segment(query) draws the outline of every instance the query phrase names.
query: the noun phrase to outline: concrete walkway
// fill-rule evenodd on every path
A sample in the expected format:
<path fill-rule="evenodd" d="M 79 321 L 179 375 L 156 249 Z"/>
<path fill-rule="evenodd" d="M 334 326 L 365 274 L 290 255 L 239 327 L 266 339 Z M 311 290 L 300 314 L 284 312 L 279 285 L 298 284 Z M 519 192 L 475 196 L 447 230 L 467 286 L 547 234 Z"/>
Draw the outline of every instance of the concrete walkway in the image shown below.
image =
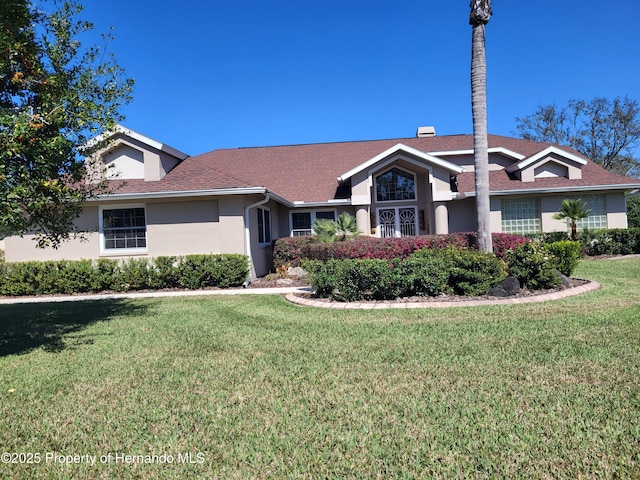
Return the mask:
<path fill-rule="evenodd" d="M 299 295 L 311 293 L 309 287 L 244 288 L 236 289 L 140 292 L 99 294 L 90 294 L 20 297 L 0 299 L 0 305 L 39 303 L 46 303 L 99 300 L 150 298 L 171 297 L 193 297 L 231 295 L 254 295 L 261 294 L 284 295 L 287 300 L 298 305 L 310 307 L 336 309 L 384 309 L 397 308 L 404 309 L 462 307 L 488 305 L 504 305 L 545 302 L 582 294 L 596 290 L 601 287 L 597 282 L 591 281 L 583 285 L 543 294 L 514 298 L 496 298 L 450 301 L 440 301 L 436 299 L 414 302 L 390 301 L 368 302 L 341 302 L 325 301 L 313 298 L 309 295 Z"/>
<path fill-rule="evenodd" d="M 160 291 L 117 293 L 93 294 L 59 295 L 6 298 L 0 299 L 0 305 L 8 304 L 44 303 L 100 300 L 150 298 L 169 297 L 197 297 L 217 295 L 240 295 L 263 294 L 284 295 L 296 292 L 309 292 L 309 287 L 283 287 L 281 288 L 245 288 L 223 289 L 199 290 L 169 291 Z"/>

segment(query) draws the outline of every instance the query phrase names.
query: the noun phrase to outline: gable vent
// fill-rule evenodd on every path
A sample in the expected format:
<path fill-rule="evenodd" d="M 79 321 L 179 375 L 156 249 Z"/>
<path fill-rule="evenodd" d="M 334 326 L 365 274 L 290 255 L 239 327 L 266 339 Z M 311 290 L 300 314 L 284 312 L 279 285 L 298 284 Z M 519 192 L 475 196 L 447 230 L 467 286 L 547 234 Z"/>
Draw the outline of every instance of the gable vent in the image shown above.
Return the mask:
<path fill-rule="evenodd" d="M 424 137 L 431 137 L 436 135 L 436 131 L 434 126 L 421 126 L 423 127 L 418 127 L 416 136 L 419 138 Z"/>

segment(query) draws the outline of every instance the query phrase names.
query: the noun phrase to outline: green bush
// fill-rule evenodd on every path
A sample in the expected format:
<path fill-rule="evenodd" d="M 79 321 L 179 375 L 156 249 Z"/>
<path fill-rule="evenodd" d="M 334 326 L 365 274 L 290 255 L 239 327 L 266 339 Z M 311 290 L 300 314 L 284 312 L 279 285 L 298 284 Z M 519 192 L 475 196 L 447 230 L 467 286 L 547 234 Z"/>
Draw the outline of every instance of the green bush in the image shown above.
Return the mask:
<path fill-rule="evenodd" d="M 121 264 L 118 279 L 118 284 L 114 286 L 117 291 L 131 291 L 147 289 L 154 284 L 150 277 L 151 272 L 148 259 L 144 258 L 132 258 Z"/>
<path fill-rule="evenodd" d="M 448 286 L 449 276 L 449 266 L 445 259 L 438 255 L 434 255 L 432 250 L 420 250 L 410 256 L 398 266 L 399 274 L 403 282 L 403 289 L 402 296 L 435 296 L 445 293 L 451 293 L 454 291 Z"/>
<path fill-rule="evenodd" d="M 636 195 L 626 197 L 626 209 L 628 224 L 629 228 L 640 229 L 640 194 L 634 194 Z"/>
<path fill-rule="evenodd" d="M 318 296 L 327 296 L 339 301 L 375 300 L 394 299 L 402 292 L 402 286 L 398 276 L 388 261 L 379 259 L 347 259 L 343 260 L 330 260 L 326 262 L 313 261 L 305 262 L 305 266 L 311 274 L 311 283 Z"/>
<path fill-rule="evenodd" d="M 557 273 L 557 267 L 554 256 L 549 252 L 545 245 L 538 242 L 530 242 L 522 245 L 516 249 L 506 254 L 509 275 L 516 277 L 519 281 L 521 285 L 532 290 L 552 288 L 560 284 L 561 280 Z"/>
<path fill-rule="evenodd" d="M 94 264 L 94 272 L 90 282 L 90 291 L 97 292 L 112 290 L 116 290 L 115 286 L 118 282 L 119 273 L 120 273 L 119 263 L 116 259 L 100 258 Z"/>
<path fill-rule="evenodd" d="M 490 287 L 497 285 L 507 276 L 505 264 L 492 253 L 481 252 L 476 250 L 460 249 L 450 247 L 444 249 L 432 250 L 432 254 L 440 257 L 449 268 L 448 284 L 455 294 L 472 296 L 483 295 L 487 293 Z"/>
<path fill-rule="evenodd" d="M 506 277 L 505 263 L 493 255 L 472 250 L 451 248 L 423 250 L 416 252 L 405 259 L 333 259 L 323 262 L 316 260 L 303 262 L 303 266 L 310 274 L 311 284 L 317 295 L 340 301 L 375 300 L 393 299 L 399 296 L 434 296 L 444 293 L 455 293 L 463 295 L 485 295 L 490 287 L 499 283 Z"/>
<path fill-rule="evenodd" d="M 11 296 L 34 295 L 38 293 L 36 286 L 38 273 L 41 269 L 41 262 L 22 262 L 20 263 L 6 263 L 3 278 L 1 294 Z"/>
<path fill-rule="evenodd" d="M 582 247 L 579 241 L 562 240 L 545 245 L 546 250 L 554 257 L 556 269 L 566 276 L 571 276 L 578 265 L 581 254 Z"/>
<path fill-rule="evenodd" d="M 209 287 L 219 287 L 223 288 L 242 285 L 248 276 L 249 270 L 248 260 L 246 256 L 235 254 L 224 254 L 222 255 L 187 255 L 178 265 L 179 284 L 187 288 L 194 289 Z"/>
<path fill-rule="evenodd" d="M 592 256 L 597 255 L 618 255 L 635 254 L 640 253 L 640 228 L 631 228 L 627 229 L 606 229 L 595 231 L 589 231 L 587 238 L 587 233 L 581 232 L 580 239 L 586 247 L 587 254 Z"/>
<path fill-rule="evenodd" d="M 61 261 L 57 262 L 57 271 L 54 280 L 58 283 L 57 288 L 53 289 L 56 293 L 63 293 L 67 294 L 76 293 L 84 293 L 92 290 L 93 278 L 96 271 L 93 264 L 90 260 L 82 260 L 78 261 Z"/>
<path fill-rule="evenodd" d="M 166 288 L 175 288 L 180 286 L 178 264 L 178 258 L 174 256 L 161 256 L 153 259 L 153 272 L 151 288 L 163 289 Z"/>
<path fill-rule="evenodd" d="M 146 258 L 134 258 L 120 262 L 114 259 L 100 259 L 95 262 L 89 260 L 71 261 L 64 260 L 58 261 L 6 263 L 0 261 L 0 294 L 10 296 L 79 293 L 93 291 L 129 291 L 156 288 L 184 287 L 194 289 L 206 287 L 218 287 L 223 288 L 242 285 L 248 274 L 248 258 L 242 255 L 226 254 L 224 255 L 197 255 L 184 258 L 170 257 L 158 257 L 152 262 Z"/>

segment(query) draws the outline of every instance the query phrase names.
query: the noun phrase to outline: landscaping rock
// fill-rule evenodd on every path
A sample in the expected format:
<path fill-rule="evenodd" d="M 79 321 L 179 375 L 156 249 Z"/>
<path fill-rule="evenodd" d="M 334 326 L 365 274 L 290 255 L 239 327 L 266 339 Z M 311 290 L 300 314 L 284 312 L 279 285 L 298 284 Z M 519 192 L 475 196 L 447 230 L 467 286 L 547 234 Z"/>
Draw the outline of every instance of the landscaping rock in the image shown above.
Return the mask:
<path fill-rule="evenodd" d="M 286 278 L 281 278 L 283 279 L 278 279 L 276 283 L 278 285 L 276 286 L 280 286 L 284 287 L 287 286 L 291 286 L 295 283 L 294 282 L 292 279 Z"/>
<path fill-rule="evenodd" d="M 506 291 L 508 296 L 517 295 L 521 290 L 521 286 L 519 281 L 516 277 L 510 276 L 501 282 L 500 287 Z"/>
<path fill-rule="evenodd" d="M 556 273 L 560 279 L 563 286 L 566 287 L 570 286 L 572 282 L 571 279 L 560 272 L 558 271 L 556 271 Z"/>
<path fill-rule="evenodd" d="M 289 267 L 287 274 L 290 276 L 298 278 L 302 278 L 308 275 L 308 274 L 303 268 L 299 267 Z"/>
<path fill-rule="evenodd" d="M 509 295 L 505 289 L 500 287 L 491 287 L 489 290 L 488 294 L 489 296 L 498 297 L 508 297 Z"/>
<path fill-rule="evenodd" d="M 517 278 L 511 276 L 503 280 L 499 286 L 493 287 L 489 289 L 488 294 L 489 296 L 500 297 L 507 297 L 516 295 L 520 293 L 521 289 L 520 283 Z"/>

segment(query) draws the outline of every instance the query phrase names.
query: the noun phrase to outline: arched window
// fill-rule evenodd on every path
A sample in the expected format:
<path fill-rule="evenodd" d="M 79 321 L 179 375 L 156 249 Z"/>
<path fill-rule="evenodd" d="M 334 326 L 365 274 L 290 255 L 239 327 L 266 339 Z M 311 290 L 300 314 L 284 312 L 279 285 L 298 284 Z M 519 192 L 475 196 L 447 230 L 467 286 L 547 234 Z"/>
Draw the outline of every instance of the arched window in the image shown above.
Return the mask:
<path fill-rule="evenodd" d="M 375 178 L 376 194 L 376 198 L 378 202 L 389 201 L 416 200 L 415 181 L 415 175 L 404 170 L 395 167 L 379 175 Z"/>

